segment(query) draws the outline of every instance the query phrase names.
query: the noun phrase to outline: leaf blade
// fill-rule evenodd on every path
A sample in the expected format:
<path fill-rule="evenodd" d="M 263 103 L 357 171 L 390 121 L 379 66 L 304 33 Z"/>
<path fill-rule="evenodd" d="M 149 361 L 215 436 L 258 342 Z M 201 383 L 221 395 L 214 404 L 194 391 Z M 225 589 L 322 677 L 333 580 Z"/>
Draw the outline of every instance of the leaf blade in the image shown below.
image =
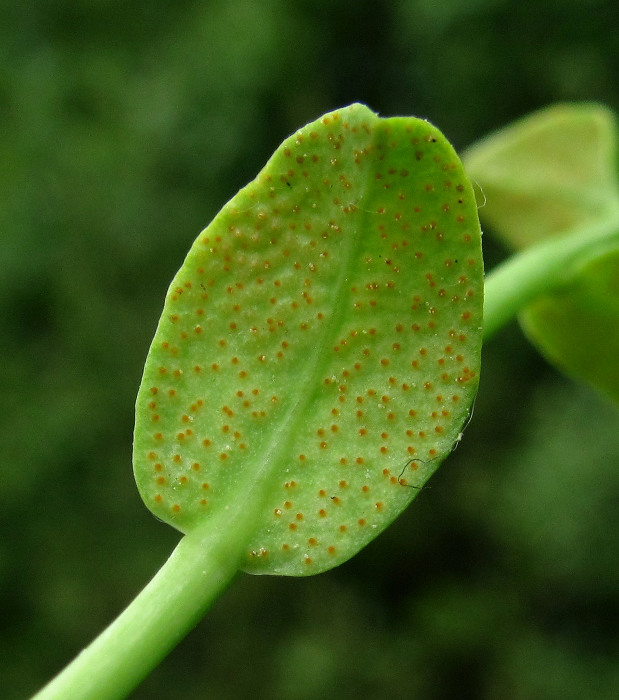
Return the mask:
<path fill-rule="evenodd" d="M 146 504 L 158 517 L 185 532 L 238 499 L 255 511 L 258 523 L 249 543 L 245 568 L 254 573 L 313 574 L 341 563 L 372 539 L 411 501 L 417 491 L 400 483 L 406 464 L 416 467 L 420 486 L 456 442 L 478 382 L 482 299 L 480 237 L 474 198 L 455 153 L 436 129 L 422 120 L 398 118 L 382 120 L 360 104 L 323 116 L 285 141 L 255 180 L 235 196 L 197 240 L 171 286 L 149 356 L 137 403 L 134 466 L 138 487 Z"/>
<path fill-rule="evenodd" d="M 608 226 L 609 240 L 617 233 L 617 214 L 619 210 L 619 185 L 616 160 L 617 149 L 615 116 L 610 110 L 600 104 L 564 104 L 544 109 L 502 129 L 468 149 L 464 155 L 467 171 L 479 181 L 487 199 L 479 215 L 511 248 L 522 249 L 549 238 L 576 235 L 598 225 Z M 619 273 L 619 260 L 616 254 L 607 254 L 597 262 L 583 265 L 577 277 L 558 291 L 524 308 L 519 319 L 524 332 L 541 353 L 560 370 L 577 379 L 583 380 L 614 401 L 619 399 L 615 359 L 619 353 L 619 340 L 615 331 L 619 317 L 613 298 Z"/>
<path fill-rule="evenodd" d="M 615 210 L 618 201 L 616 165 L 616 129 L 613 112 L 600 104 L 558 104 L 531 114 L 477 142 L 465 151 L 463 158 L 468 174 L 478 181 L 483 190 L 486 201 L 479 215 L 510 248 L 520 249 L 550 236 L 561 235 L 578 226 L 594 223 Z"/>
<path fill-rule="evenodd" d="M 543 355 L 566 373 L 587 382 L 608 398 L 619 404 L 619 376 L 617 372 L 617 354 L 619 344 L 619 251 L 593 261 L 573 283 L 550 298 L 540 299 L 524 310 L 520 318 L 523 330 Z M 586 340 L 599 337 L 599 342 L 593 346 Z M 581 342 L 575 339 L 575 330 L 578 337 L 587 341 Z M 605 329 L 601 338 L 600 329 Z"/>

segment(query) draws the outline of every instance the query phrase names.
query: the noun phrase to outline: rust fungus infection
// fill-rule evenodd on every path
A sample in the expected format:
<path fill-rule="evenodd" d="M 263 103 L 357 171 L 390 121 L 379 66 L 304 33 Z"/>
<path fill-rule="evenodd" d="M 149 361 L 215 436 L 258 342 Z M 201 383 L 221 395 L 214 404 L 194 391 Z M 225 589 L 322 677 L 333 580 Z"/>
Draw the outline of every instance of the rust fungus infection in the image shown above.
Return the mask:
<path fill-rule="evenodd" d="M 287 139 L 258 176 L 229 202 L 195 243 L 170 288 L 149 355 L 137 403 L 133 469 L 143 500 L 158 518 L 187 533 L 206 520 L 230 512 L 231 527 L 240 513 L 251 513 L 254 520 L 244 568 L 252 573 L 315 574 L 345 561 L 384 529 L 401 512 L 456 443 L 467 418 L 478 382 L 483 294 L 480 237 L 474 193 L 452 148 L 431 124 L 414 118 L 381 119 L 359 104 L 324 116 Z"/>

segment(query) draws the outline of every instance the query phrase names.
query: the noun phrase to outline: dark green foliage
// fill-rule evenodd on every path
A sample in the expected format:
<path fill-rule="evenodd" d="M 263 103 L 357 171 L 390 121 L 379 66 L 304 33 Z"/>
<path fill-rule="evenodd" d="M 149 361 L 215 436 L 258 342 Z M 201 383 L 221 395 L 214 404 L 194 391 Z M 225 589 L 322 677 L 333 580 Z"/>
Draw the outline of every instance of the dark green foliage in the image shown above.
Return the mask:
<path fill-rule="evenodd" d="M 226 200 L 253 177 L 279 142 L 298 126 L 337 106 L 360 100 L 382 114 L 415 114 L 432 119 L 459 148 L 531 110 L 562 99 L 594 99 L 619 109 L 616 2 L 509 1 L 380 3 L 358 15 L 357 3 L 301 2 L 147 2 L 45 0 L 37 3 L 0 3 L 0 393 L 4 410 L 0 422 L 0 689 L 7 700 L 32 693 L 96 634 L 134 596 L 171 550 L 177 536 L 146 512 L 135 489 L 130 462 L 134 398 L 165 290 L 193 239 Z M 612 698 L 619 683 L 617 632 L 611 621 L 619 606 L 617 524 L 617 416 L 600 401 L 550 370 L 512 327 L 487 347 L 476 413 L 462 444 L 404 516 L 356 559 L 326 575 L 304 581 L 241 577 L 204 622 L 134 695 L 143 700 L 208 696 L 224 698 L 411 697 Z M 486 263 L 489 268 L 505 253 L 486 238 Z M 309 663 L 323 669 L 319 685 L 304 674 Z"/>

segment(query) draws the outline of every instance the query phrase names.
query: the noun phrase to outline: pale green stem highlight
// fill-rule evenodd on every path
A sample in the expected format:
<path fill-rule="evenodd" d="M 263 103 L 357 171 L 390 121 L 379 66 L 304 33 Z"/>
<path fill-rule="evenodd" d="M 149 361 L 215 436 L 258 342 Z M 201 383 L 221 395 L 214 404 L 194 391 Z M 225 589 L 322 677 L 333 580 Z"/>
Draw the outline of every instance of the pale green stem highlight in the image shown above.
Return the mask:
<path fill-rule="evenodd" d="M 183 537 L 170 557 L 152 580 L 115 621 L 62 672 L 35 696 L 36 700 L 111 700 L 125 698 L 181 640 L 200 620 L 212 603 L 228 585 L 238 569 L 240 558 L 245 548 L 230 527 L 213 530 L 210 522 L 207 536 L 198 529 Z"/>
<path fill-rule="evenodd" d="M 484 339 L 488 340 L 502 327 L 511 320 L 526 306 L 535 299 L 553 292 L 570 282 L 582 267 L 597 257 L 614 250 L 619 250 L 619 211 L 593 225 L 576 229 L 568 235 L 548 240 L 514 255 L 490 273 L 485 282 L 484 325 Z"/>

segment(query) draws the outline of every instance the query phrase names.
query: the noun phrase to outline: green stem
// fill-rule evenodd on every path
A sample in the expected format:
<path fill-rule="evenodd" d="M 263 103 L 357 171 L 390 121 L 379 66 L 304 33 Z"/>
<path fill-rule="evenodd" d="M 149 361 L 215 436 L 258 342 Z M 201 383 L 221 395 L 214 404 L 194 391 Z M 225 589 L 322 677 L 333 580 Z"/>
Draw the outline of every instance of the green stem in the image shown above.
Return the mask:
<path fill-rule="evenodd" d="M 550 239 L 514 255 L 496 268 L 487 277 L 485 283 L 484 320 L 484 339 L 487 340 L 522 310 L 527 304 L 568 284 L 583 267 L 594 259 L 619 248 L 619 210 L 595 224 L 575 229 L 568 235 Z"/>
<path fill-rule="evenodd" d="M 184 537 L 158 573 L 117 619 L 63 671 L 35 696 L 36 700 L 106 700 L 125 698 L 190 630 L 197 624 L 211 604 L 225 588 L 236 573 L 246 540 L 243 536 L 238 536 L 245 528 L 220 527 L 215 529 L 210 523 L 208 535 L 198 528 Z"/>

